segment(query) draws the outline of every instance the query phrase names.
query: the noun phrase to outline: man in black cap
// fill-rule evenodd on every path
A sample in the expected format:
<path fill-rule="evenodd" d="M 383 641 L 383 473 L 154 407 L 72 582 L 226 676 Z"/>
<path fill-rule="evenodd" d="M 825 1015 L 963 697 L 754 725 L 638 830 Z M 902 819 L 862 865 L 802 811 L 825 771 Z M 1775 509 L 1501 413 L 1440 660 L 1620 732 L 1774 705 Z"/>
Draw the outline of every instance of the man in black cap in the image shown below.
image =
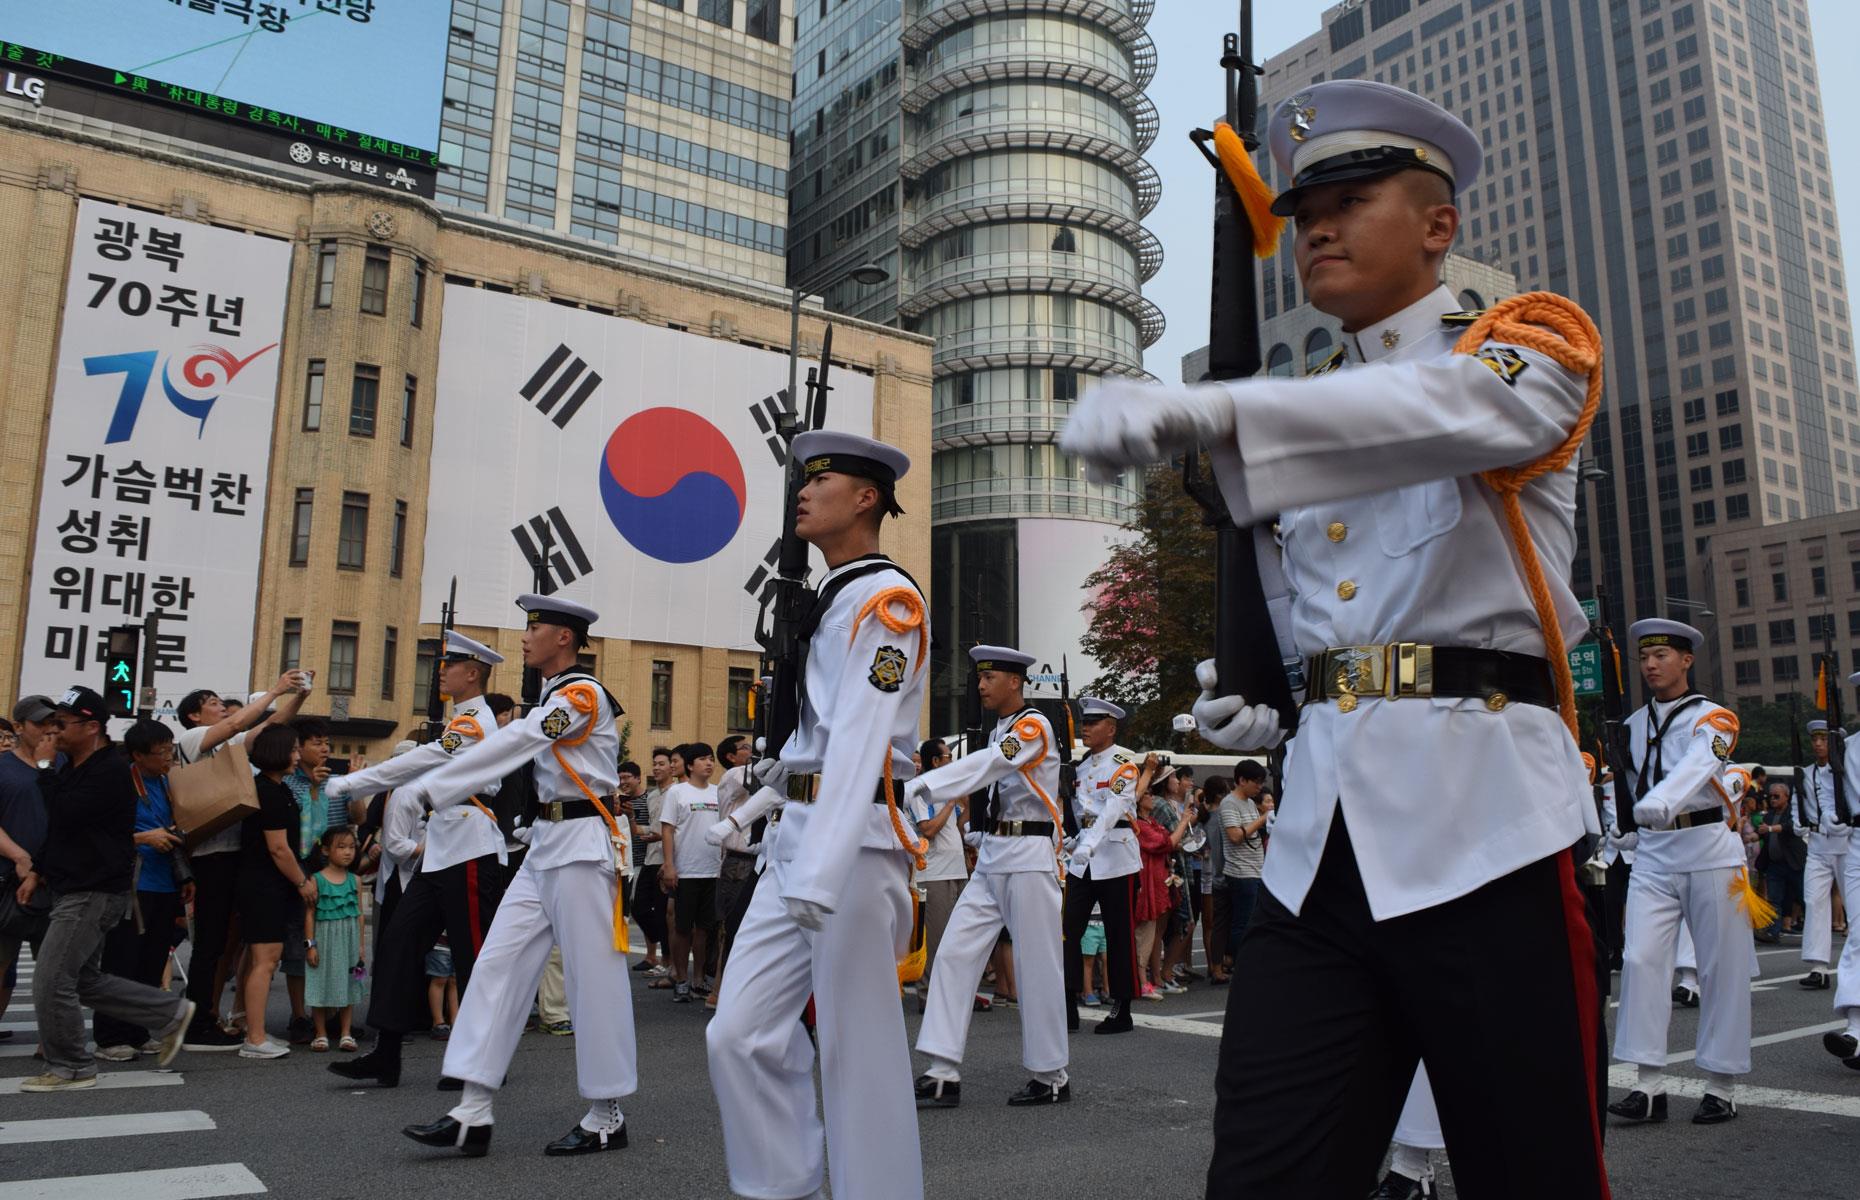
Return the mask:
<path fill-rule="evenodd" d="M 43 886 L 57 894 L 36 963 L 34 1005 L 46 1072 L 19 1085 L 24 1092 L 58 1092 L 96 1086 L 96 1060 L 87 1046 L 84 1007 L 159 1033 L 158 1065 L 167 1066 L 180 1048 L 182 1034 L 195 1007 L 192 1002 L 162 990 L 99 971 L 104 937 L 128 916 L 132 902 L 136 793 L 129 762 L 108 738 L 108 709 L 103 697 L 86 687 L 72 687 L 56 704 L 63 721 L 56 742 L 68 761 L 42 775 L 48 814 L 47 836 L 41 857 L 19 886 L 22 902 Z"/>

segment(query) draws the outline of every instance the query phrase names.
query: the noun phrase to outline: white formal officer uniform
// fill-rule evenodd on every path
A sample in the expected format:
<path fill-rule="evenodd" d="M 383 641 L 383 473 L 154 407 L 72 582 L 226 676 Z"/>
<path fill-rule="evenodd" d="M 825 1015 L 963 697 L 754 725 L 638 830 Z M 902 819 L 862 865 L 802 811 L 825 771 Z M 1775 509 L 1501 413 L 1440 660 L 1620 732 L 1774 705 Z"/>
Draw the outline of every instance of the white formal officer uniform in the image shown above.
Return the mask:
<path fill-rule="evenodd" d="M 438 813 L 468 802 L 469 796 L 531 762 L 539 810 L 526 857 L 508 887 L 478 958 L 478 977 L 464 998 L 445 1053 L 444 1071 L 468 1085 L 461 1105 L 450 1114 L 464 1126 L 490 1123 L 490 1097 L 505 1077 L 552 947 L 560 943 L 570 1012 L 574 1023 L 578 1083 L 581 1096 L 597 1102 L 583 1126 L 616 1129 L 623 1121 L 614 1102 L 637 1088 L 637 1063 L 628 956 L 615 946 L 617 871 L 626 851 L 587 798 L 611 796 L 617 787 L 619 705 L 591 675 L 572 667 L 542 683 L 542 699 L 529 712 L 406 787 L 418 790 Z M 531 621 L 585 628 L 597 618 L 592 610 L 560 598 L 526 595 L 517 600 Z M 571 814 L 553 820 L 552 810 Z"/>
<path fill-rule="evenodd" d="M 926 1075 L 947 1082 L 958 1081 L 977 985 L 1004 926 L 1011 936 L 1021 1020 L 1023 1065 L 1042 1084 L 1056 1090 L 1067 1084 L 1068 1045 L 1061 932 L 1062 891 L 1057 864 L 1064 819 L 1058 808 L 1059 761 L 1052 727 L 1044 715 L 1030 707 L 999 716 L 984 746 L 912 781 L 911 792 L 941 804 L 986 788 L 992 791 L 991 827 L 968 832 L 978 849 L 976 866 L 951 913 L 932 970 L 927 1001 L 916 1048 L 933 1059 Z M 1024 675 L 1034 657 L 1004 646 L 976 646 L 968 652 L 977 669 Z"/>
<path fill-rule="evenodd" d="M 724 974 L 719 1005 L 706 1031 L 710 1071 L 721 1114 L 731 1189 L 739 1195 L 779 1200 L 814 1196 L 823 1183 L 822 1122 L 816 1111 L 813 1044 L 800 1018 L 811 993 L 816 1007 L 825 1141 L 837 1195 L 872 1200 L 919 1200 L 923 1190 L 906 1034 L 896 971 L 911 934 L 910 866 L 890 805 L 874 802 L 887 768 L 894 782 L 909 778 L 927 680 L 928 630 L 921 593 L 903 572 L 879 555 L 840 564 L 820 580 L 821 595 L 836 588 L 807 647 L 800 722 L 778 754 L 793 789 Z M 791 452 L 806 468 L 895 481 L 908 467 L 908 458 L 890 446 L 850 435 L 812 431 L 796 437 Z"/>
<path fill-rule="evenodd" d="M 1804 832 L 1807 844 L 1803 883 L 1804 911 L 1801 959 L 1811 972 L 1825 974 L 1833 960 L 1831 891 L 1838 879 L 1843 897 L 1860 898 L 1860 857 L 1849 853 L 1853 826 L 1840 820 L 1833 769 L 1816 761 L 1807 768 L 1807 787 L 1791 795 L 1796 827 Z M 1860 804 L 1855 777 L 1849 775 L 1843 780 L 1850 816 Z M 1810 736 L 1827 738 L 1827 721 L 1817 720 L 1809 723 Z"/>
<path fill-rule="evenodd" d="M 1070 880 L 1064 901 L 1064 948 L 1068 999 L 1082 989 L 1083 965 L 1078 948 L 1095 906 L 1102 914 L 1107 952 L 1106 989 L 1119 1007 L 1114 1016 L 1126 1015 L 1138 989 L 1134 928 L 1135 889 L 1141 865 L 1139 847 L 1130 822 L 1140 770 L 1133 752 L 1115 743 L 1101 750 L 1088 753 L 1077 765 L 1072 803 L 1079 830 L 1068 865 Z M 1120 706 L 1098 697 L 1081 697 L 1080 710 L 1087 723 L 1097 717 L 1121 722 L 1127 714 Z"/>
<path fill-rule="evenodd" d="M 1691 930 L 1696 948 L 1701 1009 L 1696 1059 L 1701 1068 L 1719 1077 L 1746 1074 L 1750 1068 L 1751 1003 L 1748 982 L 1757 969 L 1750 921 L 1735 897 L 1747 864 L 1724 781 L 1739 729 L 1733 713 L 1692 692 L 1671 701 L 1652 700 L 1628 718 L 1628 739 L 1639 757 L 1618 774 L 1619 785 L 1637 796 L 1634 817 L 1641 824 L 1627 901 L 1624 958 L 1614 1057 L 1641 1065 L 1656 1089 L 1658 1071 L 1666 1065 L 1675 954 L 1681 919 Z M 1632 627 L 1629 640 L 1637 646 L 1668 645 L 1694 650 L 1704 640 L 1695 630 L 1674 621 L 1640 621 Z M 1725 1081 L 1714 1080 L 1707 1090 L 1733 1100 Z M 1651 1098 L 1662 1092 L 1636 1087 Z"/>
<path fill-rule="evenodd" d="M 1845 855 L 1842 889 L 1849 907 L 1850 930 L 1838 963 L 1833 1004 L 1835 1014 L 1848 1022 L 1845 1032 L 1827 1035 L 1823 1043 L 1829 1051 L 1842 1057 L 1848 1065 L 1860 1069 L 1860 936 L 1852 931 L 1853 910 L 1860 899 L 1860 849 Z M 1845 742 L 1844 762 L 1848 783 L 1860 778 L 1853 773 L 1860 768 L 1860 737 L 1848 737 Z M 1848 686 L 1860 685 L 1860 672 L 1847 678 Z M 1850 806 L 1855 802 L 1850 792 Z"/>
<path fill-rule="evenodd" d="M 1089 853 L 1072 855 L 1068 870 L 1073 878 L 1117 879 L 1138 874 L 1141 864 L 1138 844 L 1129 820 L 1135 806 L 1136 781 L 1140 771 L 1133 752 L 1115 743 L 1103 750 L 1087 754 L 1076 766 L 1077 789 L 1074 800 L 1079 826 L 1078 847 L 1089 847 Z M 1095 702 L 1089 698 L 1081 702 L 1088 707 Z"/>

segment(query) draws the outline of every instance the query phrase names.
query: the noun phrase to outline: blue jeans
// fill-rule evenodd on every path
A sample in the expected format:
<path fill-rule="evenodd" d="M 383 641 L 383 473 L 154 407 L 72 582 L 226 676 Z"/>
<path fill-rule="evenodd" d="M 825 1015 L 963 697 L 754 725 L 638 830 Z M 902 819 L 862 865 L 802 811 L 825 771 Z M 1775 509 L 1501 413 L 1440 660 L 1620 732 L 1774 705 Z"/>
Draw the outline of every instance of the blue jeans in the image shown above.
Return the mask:
<path fill-rule="evenodd" d="M 1256 877 L 1246 878 L 1227 876 L 1224 880 L 1229 898 L 1228 955 L 1237 963 L 1241 939 L 1256 905 L 1260 887 L 1260 879 Z"/>
<path fill-rule="evenodd" d="M 1770 864 L 1764 871 L 1765 897 L 1777 910 L 1776 920 L 1766 929 L 1765 933 L 1780 933 L 1784 922 L 1788 919 L 1792 904 L 1804 902 L 1804 872 L 1802 868 L 1791 868 L 1786 865 Z"/>

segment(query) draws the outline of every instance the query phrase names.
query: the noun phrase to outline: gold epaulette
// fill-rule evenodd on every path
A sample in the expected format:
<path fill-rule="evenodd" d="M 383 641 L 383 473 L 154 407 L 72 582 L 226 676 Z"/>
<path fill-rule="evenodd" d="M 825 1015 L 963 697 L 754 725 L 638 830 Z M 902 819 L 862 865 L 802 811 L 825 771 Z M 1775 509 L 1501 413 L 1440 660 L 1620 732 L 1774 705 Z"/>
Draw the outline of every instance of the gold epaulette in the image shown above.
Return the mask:
<path fill-rule="evenodd" d="M 1461 328 L 1470 326 L 1484 315 L 1485 310 L 1464 310 L 1443 314 L 1441 318 L 1443 325 Z"/>
<path fill-rule="evenodd" d="M 1337 370 L 1343 365 L 1346 357 L 1345 347 L 1339 346 L 1334 352 L 1315 368 L 1307 372 L 1307 376 L 1315 376 L 1327 374 Z"/>

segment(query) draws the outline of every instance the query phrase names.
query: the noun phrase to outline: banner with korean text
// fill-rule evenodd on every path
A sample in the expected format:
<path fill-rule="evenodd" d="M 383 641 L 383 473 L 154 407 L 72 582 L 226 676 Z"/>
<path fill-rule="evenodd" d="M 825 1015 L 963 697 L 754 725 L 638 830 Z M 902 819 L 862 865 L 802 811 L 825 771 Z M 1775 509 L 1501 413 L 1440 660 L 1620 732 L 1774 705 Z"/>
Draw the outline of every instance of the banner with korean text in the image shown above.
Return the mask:
<path fill-rule="evenodd" d="M 753 650 L 757 608 L 769 585 L 782 522 L 785 448 L 774 432 L 789 372 L 786 354 L 539 300 L 452 284 L 446 286 L 422 585 L 421 619 L 434 622 L 456 575 L 459 624 L 521 629 L 515 595 L 533 591 L 564 595 L 600 612 L 594 636 Z M 836 365 L 830 376 L 829 428 L 864 435 L 872 429 L 874 379 Z"/>
<path fill-rule="evenodd" d="M 153 658 L 156 694 L 165 705 L 196 686 L 238 693 L 250 686 L 254 618 L 281 335 L 291 256 L 290 243 L 84 199 L 79 204 L 41 480 L 19 692 L 56 695 L 75 682 L 100 690 L 108 629 L 157 617 L 155 644 L 140 647 L 144 663 Z"/>

